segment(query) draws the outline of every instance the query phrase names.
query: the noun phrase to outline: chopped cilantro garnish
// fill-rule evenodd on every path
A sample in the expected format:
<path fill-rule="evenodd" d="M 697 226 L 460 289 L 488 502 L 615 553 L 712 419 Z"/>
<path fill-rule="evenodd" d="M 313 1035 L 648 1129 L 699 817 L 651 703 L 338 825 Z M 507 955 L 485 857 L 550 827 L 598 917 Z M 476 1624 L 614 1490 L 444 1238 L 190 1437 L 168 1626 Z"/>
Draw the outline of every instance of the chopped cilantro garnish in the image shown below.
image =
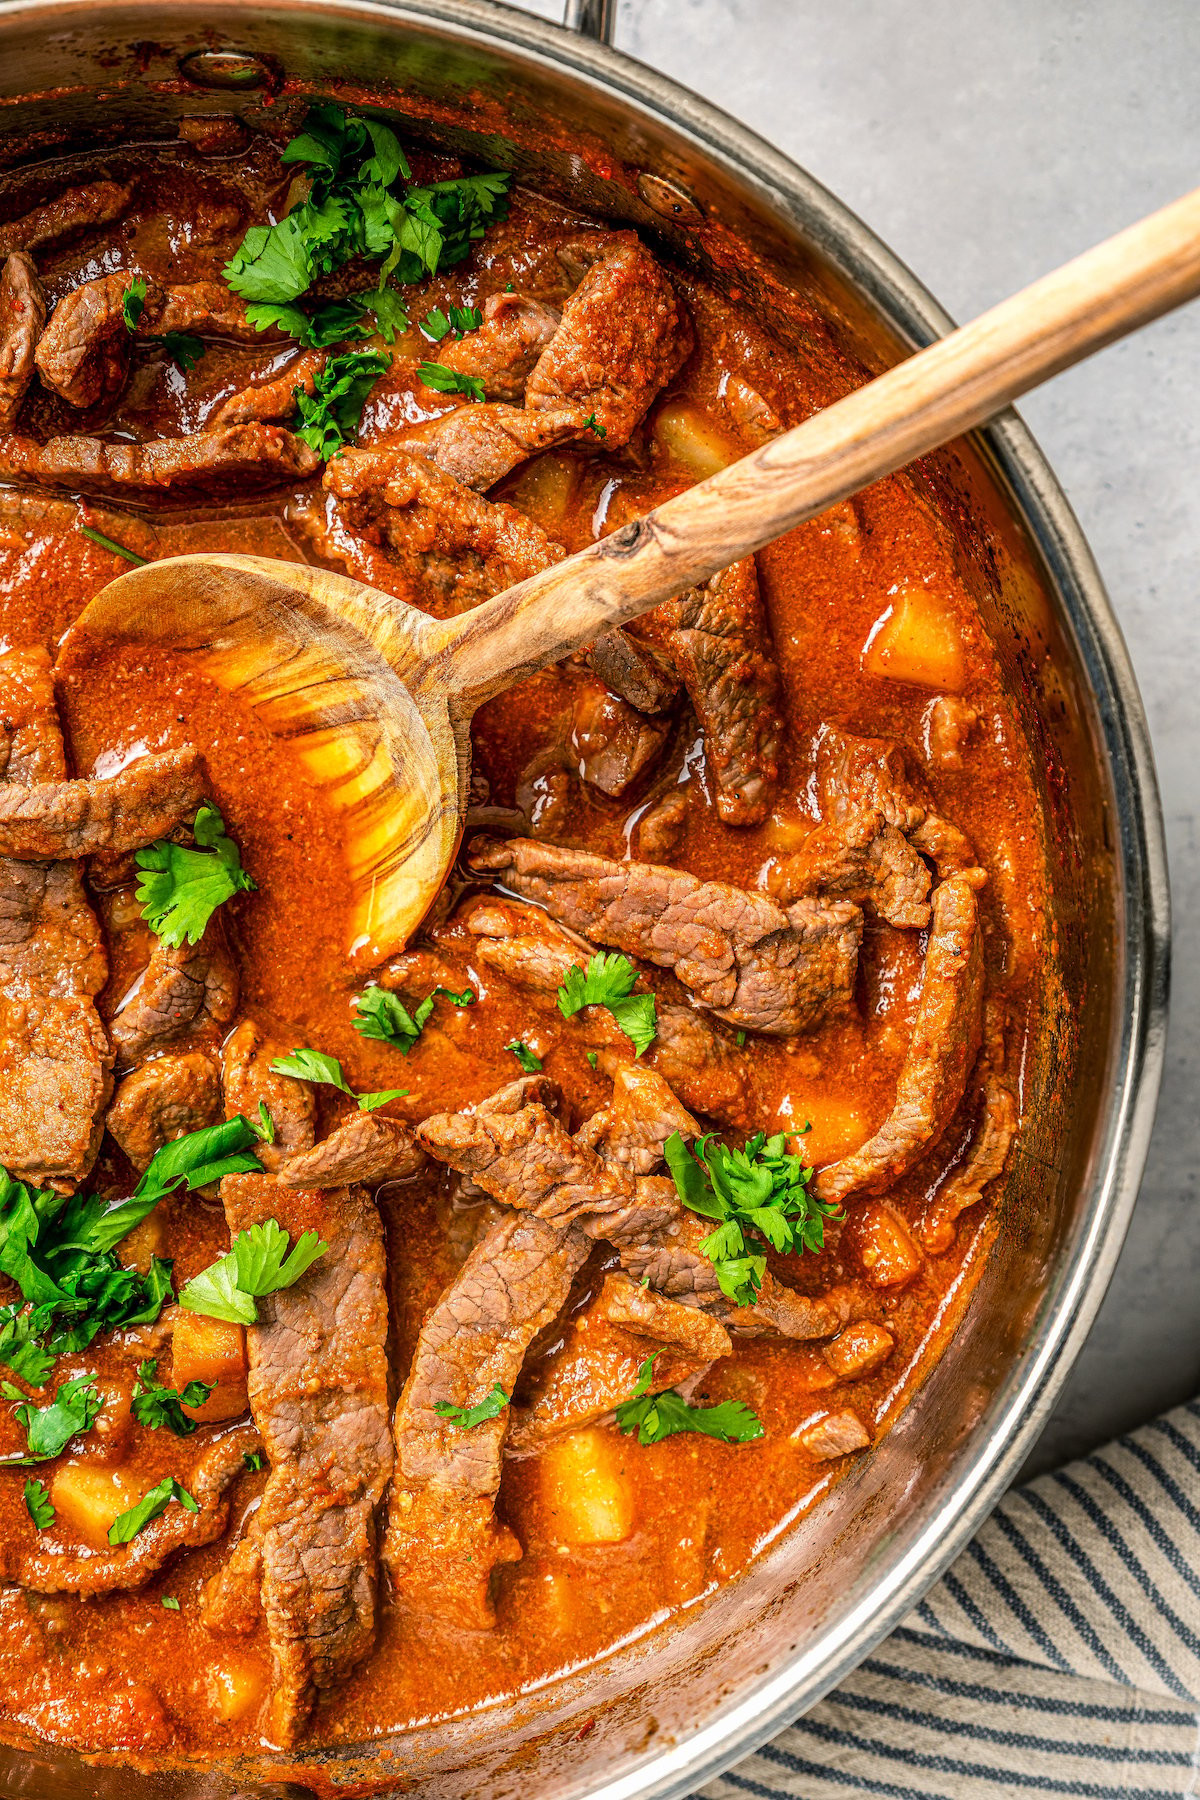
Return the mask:
<path fill-rule="evenodd" d="M 627 958 L 616 952 L 599 952 L 590 958 L 584 971 L 572 966 L 557 992 L 558 1004 L 563 1016 L 570 1017 L 589 1004 L 603 1005 L 611 1012 L 619 1027 L 635 1046 L 636 1055 L 640 1057 L 654 1040 L 657 1027 L 656 1003 L 653 994 L 634 994 L 632 990 L 637 979 L 637 972 Z"/>
<path fill-rule="evenodd" d="M 173 1478 L 168 1476 L 148 1491 L 134 1507 L 120 1514 L 109 1528 L 108 1539 L 111 1545 L 118 1546 L 131 1542 L 147 1524 L 162 1514 L 173 1500 L 194 1514 L 199 1511 L 199 1502 Z"/>
<path fill-rule="evenodd" d="M 420 322 L 420 328 L 433 342 L 441 342 L 446 336 L 451 334 L 460 339 L 469 332 L 476 330 L 482 325 L 483 318 L 482 311 L 475 307 L 461 308 L 451 305 L 447 311 L 437 308 L 432 309 Z"/>
<path fill-rule="evenodd" d="M 486 1421 L 496 1418 L 510 1402 L 510 1397 L 497 1382 L 483 1400 L 471 1407 L 464 1407 L 445 1401 L 435 1402 L 433 1409 L 438 1415 L 460 1429 L 471 1429 Z"/>
<path fill-rule="evenodd" d="M 352 302 L 326 302 L 309 312 L 294 304 L 317 279 L 356 257 L 376 261 L 376 290 L 356 297 L 371 312 L 388 341 L 407 326 L 407 315 L 388 278 L 408 284 L 461 260 L 492 219 L 503 216 L 508 173 L 461 177 L 424 187 L 410 186 L 411 172 L 393 132 L 379 120 L 347 113 L 337 105 L 327 103 L 311 106 L 302 131 L 283 151 L 283 161 L 305 166 L 311 181 L 310 196 L 274 225 L 251 227 L 224 273 L 230 287 L 252 304 L 255 325 L 277 324 L 304 342 L 327 344 L 360 333 L 355 314 L 329 315 L 330 305 L 349 306 Z M 329 336 L 342 321 L 350 328 Z"/>
<path fill-rule="evenodd" d="M 257 1140 L 257 1133 L 243 1115 L 238 1114 L 213 1126 L 193 1131 L 161 1147 L 144 1171 L 132 1196 L 111 1206 L 95 1198 L 83 1204 L 91 1209 L 80 1239 L 93 1251 L 110 1250 L 165 1197 L 183 1184 L 191 1191 L 207 1186 L 229 1174 L 260 1172 L 261 1166 L 249 1147 Z"/>
<path fill-rule="evenodd" d="M 472 1004 L 476 998 L 469 986 L 460 995 L 440 984 L 410 1013 L 394 993 L 379 986 L 369 987 L 355 998 L 356 1017 L 353 1026 L 364 1038 L 386 1042 L 399 1049 L 407 1056 L 416 1043 L 433 1012 L 436 996 L 445 996 L 456 1008 Z"/>
<path fill-rule="evenodd" d="M 11 1304 L 0 1309 L 0 1361 L 33 1386 L 43 1386 L 54 1360 L 42 1343 L 46 1325 L 39 1322 L 34 1310 L 17 1304 Z"/>
<path fill-rule="evenodd" d="M 376 381 L 391 365 L 391 357 L 381 352 L 352 351 L 331 358 L 314 377 L 314 392 L 310 395 L 301 387 L 296 387 L 295 394 L 301 422 L 295 433 L 327 462 L 357 429 L 368 394 Z"/>
<path fill-rule="evenodd" d="M 300 1079 L 334 1087 L 355 1100 L 360 1110 L 370 1112 L 393 1100 L 407 1095 L 408 1090 L 385 1090 L 357 1096 L 347 1083 L 339 1060 L 325 1053 L 306 1047 L 296 1047 L 289 1056 L 274 1059 L 270 1066 L 273 1072 Z"/>
<path fill-rule="evenodd" d="M 188 333 L 177 331 L 170 331 L 154 339 L 162 345 L 171 359 L 186 373 L 191 371 L 205 354 L 205 345 L 199 337 Z"/>
<path fill-rule="evenodd" d="M 615 1408 L 616 1424 L 626 1434 L 636 1433 L 639 1443 L 648 1446 L 680 1432 L 698 1433 L 729 1443 L 744 1443 L 763 1437 L 762 1423 L 748 1406 L 735 1400 L 708 1407 L 693 1406 L 671 1389 L 652 1396 L 648 1391 L 656 1359 L 662 1350 L 655 1352 L 641 1364 L 633 1395 Z"/>
<path fill-rule="evenodd" d="M 122 309 L 125 328 L 131 335 L 135 332 L 145 306 L 148 288 L 145 278 L 140 276 L 133 278 L 124 293 Z"/>
<path fill-rule="evenodd" d="M 713 1264 L 723 1293 L 737 1305 L 753 1305 L 766 1265 L 766 1256 L 750 1246 L 763 1239 L 780 1253 L 818 1252 L 824 1247 L 824 1219 L 839 1216 L 836 1204 L 822 1202 L 809 1188 L 813 1169 L 786 1150 L 786 1135 L 756 1133 L 741 1150 L 731 1150 L 712 1134 L 697 1140 L 690 1151 L 678 1131 L 666 1142 L 664 1154 L 681 1200 L 690 1210 L 718 1222 L 718 1227 L 698 1246 Z"/>
<path fill-rule="evenodd" d="M 160 839 L 136 852 L 135 861 L 140 872 L 136 894 L 142 906 L 142 916 L 165 945 L 174 947 L 199 941 L 214 911 L 239 891 L 252 891 L 257 885 L 243 868 L 237 844 L 226 835 L 222 813 L 209 801 L 200 804 L 193 826 L 196 848 Z"/>
<path fill-rule="evenodd" d="M 56 1510 L 49 1498 L 48 1490 L 42 1482 L 30 1477 L 24 1481 L 24 1500 L 27 1511 L 33 1523 L 38 1530 L 45 1530 L 52 1526 L 56 1517 Z"/>
<path fill-rule="evenodd" d="M 72 1439 L 89 1431 L 103 1405 L 92 1374 L 87 1374 L 62 1382 L 51 1404 L 35 1408 L 11 1383 L 5 1383 L 3 1390 L 8 1398 L 18 1397 L 22 1403 L 15 1406 L 14 1415 L 26 1433 L 28 1456 L 16 1460 L 23 1462 L 48 1460 L 61 1454 Z"/>
<path fill-rule="evenodd" d="M 746 1031 L 740 1028 L 735 1035 L 735 1042 L 738 1048 L 744 1047 L 746 1040 Z"/>
<path fill-rule="evenodd" d="M 197 1429 L 197 1422 L 183 1411 L 184 1406 L 198 1408 L 205 1403 L 218 1384 L 197 1380 L 190 1381 L 180 1390 L 164 1386 L 156 1380 L 157 1359 L 148 1359 L 140 1364 L 132 1393 L 131 1406 L 133 1417 L 145 1427 L 156 1430 L 165 1427 L 178 1437 L 188 1436 Z"/>
<path fill-rule="evenodd" d="M 185 1310 L 250 1326 L 257 1320 L 256 1299 L 292 1286 L 329 1247 L 312 1231 L 305 1231 L 290 1249 L 288 1235 L 273 1217 L 238 1234 L 229 1252 L 187 1283 L 179 1295 L 179 1303 Z"/>
<path fill-rule="evenodd" d="M 462 393 L 478 403 L 485 399 L 484 385 L 482 380 L 449 368 L 442 364 L 427 361 L 420 364 L 418 374 L 423 384 L 433 390 L 445 393 Z"/>
<path fill-rule="evenodd" d="M 165 1594 L 160 1597 L 160 1603 L 163 1609 L 175 1612 L 181 1611 L 179 1600 L 174 1596 Z"/>
<path fill-rule="evenodd" d="M 533 1074 L 541 1071 L 543 1066 L 542 1060 L 525 1044 L 523 1040 L 512 1039 L 503 1047 L 515 1055 L 523 1071 L 529 1074 Z"/>
<path fill-rule="evenodd" d="M 276 1141 L 276 1127 L 264 1101 L 260 1100 L 257 1119 L 247 1119 L 247 1123 L 257 1140 L 273 1145 Z"/>
<path fill-rule="evenodd" d="M 264 1466 L 264 1460 L 262 1454 L 256 1450 L 249 1452 L 243 1452 L 243 1462 L 247 1470 L 251 1472 L 260 1472 Z"/>
<path fill-rule="evenodd" d="M 607 428 L 598 423 L 596 414 L 594 410 L 583 422 L 583 428 L 591 430 L 596 437 L 602 439 L 607 437 Z"/>
<path fill-rule="evenodd" d="M 586 1059 L 590 1066 L 595 1070 L 598 1064 L 598 1054 L 593 1051 L 586 1052 Z"/>
<path fill-rule="evenodd" d="M 146 566 L 148 559 L 143 557 L 94 529 L 87 526 L 79 526 L 81 535 L 105 549 L 136 566 Z"/>

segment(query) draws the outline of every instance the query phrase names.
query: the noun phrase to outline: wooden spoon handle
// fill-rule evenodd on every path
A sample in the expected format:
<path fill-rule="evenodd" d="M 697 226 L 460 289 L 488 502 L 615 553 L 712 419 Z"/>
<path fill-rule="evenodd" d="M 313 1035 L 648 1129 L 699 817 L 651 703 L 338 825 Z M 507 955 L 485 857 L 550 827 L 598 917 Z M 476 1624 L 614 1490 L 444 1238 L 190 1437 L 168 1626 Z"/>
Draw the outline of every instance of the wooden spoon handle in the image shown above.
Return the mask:
<path fill-rule="evenodd" d="M 490 696 L 743 557 L 844 498 L 985 420 L 1029 388 L 1200 293 L 1200 195 L 1200 188 L 1060 268 L 729 467 L 584 550 L 446 625 L 438 653 L 423 673 L 468 712 Z"/>

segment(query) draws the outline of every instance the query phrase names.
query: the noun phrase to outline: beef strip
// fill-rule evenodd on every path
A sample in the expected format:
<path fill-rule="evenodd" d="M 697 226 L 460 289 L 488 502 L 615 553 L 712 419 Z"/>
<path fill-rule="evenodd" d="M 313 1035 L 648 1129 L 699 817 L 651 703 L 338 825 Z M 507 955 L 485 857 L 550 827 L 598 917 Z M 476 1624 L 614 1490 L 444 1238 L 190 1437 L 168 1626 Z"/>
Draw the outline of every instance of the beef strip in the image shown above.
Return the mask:
<path fill-rule="evenodd" d="M 633 628 L 609 634 L 592 651 L 593 666 L 609 685 L 626 682 L 617 689 L 636 707 L 639 695 L 651 693 L 663 664 L 680 674 L 704 734 L 708 767 L 715 788 L 719 817 L 729 826 L 745 826 L 763 821 L 773 803 L 784 731 L 778 668 L 753 556 L 732 564 L 705 583 L 657 607 Z"/>
<path fill-rule="evenodd" d="M 817 772 L 818 793 L 824 818 L 848 845 L 865 845 L 888 826 L 906 837 L 912 849 L 932 859 L 941 877 L 976 870 L 977 858 L 968 838 L 957 827 L 937 815 L 932 798 L 920 777 L 913 771 L 903 748 L 891 740 L 864 738 L 825 725 L 818 743 Z M 982 871 L 976 871 L 976 886 L 985 879 Z"/>
<path fill-rule="evenodd" d="M 108 179 L 71 188 L 19 218 L 0 225 L 0 257 L 17 250 L 32 251 L 77 231 L 109 223 L 121 217 L 128 208 L 133 189 L 133 182 L 120 183 Z"/>
<path fill-rule="evenodd" d="M 836 1413 L 828 1414 L 800 1433 L 800 1441 L 813 1459 L 823 1461 L 833 1460 L 869 1446 L 871 1442 L 870 1433 L 857 1413 L 848 1408 Z"/>
<path fill-rule="evenodd" d="M 260 1101 L 266 1106 L 275 1127 L 275 1143 L 256 1143 L 255 1153 L 266 1172 L 279 1172 L 294 1155 L 310 1150 L 315 1142 L 316 1106 L 311 1086 L 303 1081 L 271 1072 L 270 1063 L 288 1053 L 288 1046 L 267 1036 L 252 1019 L 242 1020 L 223 1045 L 223 1078 L 227 1117 L 238 1113 L 256 1118 Z"/>
<path fill-rule="evenodd" d="M 107 1115 L 106 1128 L 136 1169 L 143 1170 L 162 1146 L 190 1132 L 218 1123 L 224 1115 L 219 1069 L 211 1058 L 199 1050 L 165 1054 L 149 1061 L 120 1081 Z"/>
<path fill-rule="evenodd" d="M 813 1186 L 824 1200 L 839 1201 L 854 1192 L 880 1193 L 911 1168 L 941 1135 L 960 1104 L 982 1039 L 984 976 L 981 933 L 974 884 L 968 875 L 955 875 L 940 883 L 933 893 L 931 925 L 921 989 L 910 1042 L 900 1074 L 894 1107 L 880 1130 L 855 1153 L 819 1173 Z"/>
<path fill-rule="evenodd" d="M 532 1340 L 560 1313 L 575 1275 L 591 1251 L 591 1240 L 574 1226 L 565 1228 L 531 1213 L 510 1213 L 498 1222 L 468 1256 L 458 1276 L 426 1317 L 394 1419 L 398 1470 L 390 1502 L 384 1554 L 395 1590 L 413 1610 L 434 1613 L 464 1627 L 487 1628 L 496 1619 L 488 1585 L 495 1565 L 519 1559 L 520 1543 L 494 1515 L 508 1424 L 507 1409 L 469 1430 L 457 1426 L 434 1411 L 439 1401 L 466 1407 L 482 1402 L 497 1383 L 510 1396 Z"/>
<path fill-rule="evenodd" d="M 30 788 L 13 784 L 0 789 L 0 854 L 19 860 L 60 860 L 107 852 L 119 854 L 141 847 L 168 833 L 193 814 L 208 790 L 203 764 L 196 749 L 189 748 L 141 756 L 107 780 L 84 779 L 40 782 Z"/>
<path fill-rule="evenodd" d="M 564 307 L 560 324 L 527 380 L 525 405 L 530 412 L 574 412 L 580 423 L 593 416 L 607 450 L 624 447 L 659 391 L 681 370 L 695 342 L 689 317 L 667 274 L 631 231 L 581 239 L 565 254 L 586 270 Z"/>
<path fill-rule="evenodd" d="M 588 661 L 605 686 L 642 713 L 653 715 L 666 711 L 673 703 L 681 687 L 681 674 L 666 648 L 660 647 L 633 629 L 617 627 L 598 638 L 588 654 Z"/>
<path fill-rule="evenodd" d="M 918 1225 L 918 1238 L 929 1254 L 943 1254 L 952 1247 L 957 1216 L 980 1201 L 988 1184 L 1003 1173 L 1019 1123 L 1019 1107 L 1010 1076 L 1006 1071 L 1004 1035 L 998 1007 L 989 1002 L 985 1020 L 985 1045 L 975 1074 L 980 1091 L 980 1106 L 974 1133 L 961 1161 L 953 1168 L 923 1212 Z"/>
<path fill-rule="evenodd" d="M 798 851 L 781 858 L 769 869 L 768 890 L 784 906 L 805 897 L 843 898 L 870 907 L 895 927 L 924 929 L 929 923 L 930 872 L 918 852 L 895 826 L 882 822 L 865 841 L 850 841 L 835 827 L 819 824 L 808 836 Z"/>
<path fill-rule="evenodd" d="M 538 413 L 498 402 L 482 402 L 453 408 L 398 434 L 395 442 L 408 454 L 428 460 L 441 473 L 477 493 L 484 493 L 525 459 L 579 436 L 579 421 L 576 413 Z"/>
<path fill-rule="evenodd" d="M 300 481 L 317 472 L 321 461 L 309 447 L 281 427 L 249 422 L 186 437 L 134 443 L 109 441 L 87 436 L 55 437 L 43 444 L 23 435 L 0 435 L 0 478 L 93 492 L 178 490 L 235 495 Z"/>
<path fill-rule="evenodd" d="M 695 1382 L 716 1359 L 732 1353 L 732 1343 L 722 1324 L 708 1314 L 636 1286 L 625 1275 L 609 1273 L 590 1304 L 572 1313 L 559 1342 L 539 1362 L 532 1379 L 523 1383 L 519 1404 L 514 1407 L 504 1451 L 517 1455 L 531 1453 L 552 1437 L 609 1419 L 617 1406 L 632 1396 L 647 1356 L 657 1352 L 645 1391 L 653 1394 Z"/>
<path fill-rule="evenodd" d="M 244 1456 L 259 1445 L 258 1431 L 248 1423 L 201 1445 L 192 1466 L 178 1478 L 200 1507 L 195 1513 L 174 1502 L 125 1546 L 100 1550 L 58 1539 L 55 1533 L 34 1533 L 31 1545 L 11 1540 L 0 1553 L 1 1577 L 37 1593 L 66 1592 L 91 1596 L 139 1588 L 155 1576 L 175 1553 L 211 1543 L 227 1530 L 230 1508 L 228 1489 L 244 1467 Z"/>
<path fill-rule="evenodd" d="M 689 1007 L 658 1002 L 656 1038 L 643 1060 L 665 1078 L 687 1107 L 725 1124 L 749 1130 L 759 1110 L 749 1057 L 733 1043 L 715 1032 L 699 1012 Z M 572 967 L 585 967 L 591 948 L 573 937 L 538 908 L 497 897 L 472 908 L 467 918 L 468 929 L 478 937 L 479 960 L 521 989 L 552 998 Z M 629 1045 L 603 1008 L 586 1008 L 576 1020 L 613 1074 L 608 1059 Z"/>
<path fill-rule="evenodd" d="M 329 1135 L 310 1149 L 298 1151 L 283 1162 L 278 1175 L 280 1187 L 291 1188 L 344 1185 L 355 1181 L 373 1187 L 388 1181 L 411 1179 L 428 1167 L 428 1160 L 408 1128 L 398 1120 L 359 1110 L 348 1115 Z"/>
<path fill-rule="evenodd" d="M 476 838 L 467 857 L 473 871 L 493 873 L 521 897 L 543 904 L 554 918 L 590 939 L 668 968 L 706 1006 L 731 1024 L 777 1036 L 794 1036 L 847 1009 L 852 996 L 862 924 L 862 913 L 852 903 L 800 900 L 785 912 L 765 897 L 662 866 L 618 862 L 582 851 L 547 846 L 528 839 L 503 842 Z"/>
<path fill-rule="evenodd" d="M 353 574 L 397 592 L 399 596 L 442 618 L 457 614 L 552 565 L 567 554 L 531 520 L 509 506 L 488 501 L 401 448 L 349 449 L 328 464 L 323 482 L 332 499 L 329 526 L 316 535 L 321 554 L 344 562 Z"/>
<path fill-rule="evenodd" d="M 607 795 L 620 798 L 637 785 L 656 765 L 668 740 L 670 721 L 647 718 L 598 683 L 581 683 L 576 691 L 570 743 L 580 778 Z"/>
<path fill-rule="evenodd" d="M 298 389 L 311 396 L 315 390 L 315 377 L 325 367 L 330 351 L 313 349 L 293 357 L 282 371 L 270 373 L 264 378 L 231 395 L 218 406 L 205 423 L 208 430 L 255 421 L 286 422 L 296 413 L 296 397 Z"/>
<path fill-rule="evenodd" d="M 158 337 L 175 331 L 219 338 L 248 344 L 279 341 L 281 334 L 272 327 L 261 332 L 247 317 L 246 303 L 222 282 L 206 281 L 161 286 L 151 280 L 137 327 L 138 337 Z"/>
<path fill-rule="evenodd" d="M 107 963 L 96 919 L 86 901 L 79 865 L 71 860 L 27 864 L 0 856 L 0 1164 L 16 1176 L 69 1191 L 89 1170 L 99 1147 L 103 1112 L 111 1092 L 111 1051 L 94 1002 L 107 977 Z M 0 797 L 27 795 L 37 783 L 61 783 L 66 775 L 65 753 L 57 716 L 49 656 L 42 650 L 26 649 L 0 655 L 0 708 L 6 764 Z"/>
<path fill-rule="evenodd" d="M 256 1564 L 273 1665 L 272 1684 L 258 1726 L 269 1742 L 285 1747 L 297 1742 L 318 1691 L 338 1685 L 371 1650 L 376 1632 L 376 1514 L 394 1467 L 388 1416 L 386 1264 L 381 1220 L 362 1187 L 287 1192 L 270 1175 L 225 1177 L 221 1194 L 231 1235 L 274 1217 L 293 1240 L 309 1228 L 318 1231 L 329 1248 L 294 1286 L 258 1300 L 259 1323 L 246 1328 L 251 1411 L 272 1469 L 250 1528 L 251 1543 L 236 1554 L 233 1580 L 245 1598 L 248 1568 Z M 228 1621 L 231 1601 L 218 1575 L 210 1586 L 212 1622 Z"/>
<path fill-rule="evenodd" d="M 11 432 L 34 372 L 34 352 L 47 316 L 45 298 L 31 257 L 19 251 L 8 255 L 0 272 L 0 432 Z"/>
<path fill-rule="evenodd" d="M 633 233 L 621 233 L 581 240 L 573 248 L 579 280 L 556 326 L 523 380 L 525 407 L 504 404 L 500 397 L 458 408 L 402 433 L 397 441 L 467 487 L 484 492 L 530 455 L 570 440 L 583 440 L 613 451 L 626 445 L 656 395 L 684 365 L 694 341 L 690 320 L 667 276 Z M 476 350 L 468 336 L 450 353 L 459 368 L 481 352 L 484 360 L 492 353 L 489 341 Z M 548 309 L 539 306 L 533 332 L 545 331 Z M 519 397 L 517 381 L 505 380 L 513 398 Z"/>
<path fill-rule="evenodd" d="M 482 382 L 486 400 L 518 404 L 523 397 L 528 376 L 557 329 L 561 316 L 558 310 L 527 294 L 501 292 L 489 296 L 482 307 L 482 324 L 459 339 L 443 339 L 435 354 L 442 365 Z"/>
<path fill-rule="evenodd" d="M 124 1064 L 132 1063 L 181 1034 L 228 1024 L 236 1011 L 239 989 L 238 966 L 229 952 L 219 920 L 213 919 L 198 943 L 169 947 L 157 939 L 147 968 L 124 1000 L 110 1023 L 113 1045 Z"/>

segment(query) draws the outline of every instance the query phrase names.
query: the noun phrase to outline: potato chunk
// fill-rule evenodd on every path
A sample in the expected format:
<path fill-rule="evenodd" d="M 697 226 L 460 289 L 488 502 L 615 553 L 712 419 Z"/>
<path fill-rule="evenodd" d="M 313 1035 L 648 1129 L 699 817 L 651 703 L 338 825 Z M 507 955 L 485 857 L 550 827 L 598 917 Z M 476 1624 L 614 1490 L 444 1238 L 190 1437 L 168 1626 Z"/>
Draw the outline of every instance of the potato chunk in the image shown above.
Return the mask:
<path fill-rule="evenodd" d="M 619 1542 L 631 1536 L 633 1521 L 632 1497 L 621 1467 L 627 1448 L 615 1432 L 589 1427 L 572 1433 L 549 1444 L 539 1458 L 543 1493 L 550 1522 L 549 1537 L 554 1542 L 579 1545 Z"/>
<path fill-rule="evenodd" d="M 697 477 L 704 478 L 716 473 L 737 459 L 738 451 L 713 423 L 696 407 L 685 404 L 669 404 L 660 410 L 654 422 L 653 433 L 658 442 L 678 461 Z"/>
<path fill-rule="evenodd" d="M 798 1141 L 792 1148 L 808 1163 L 819 1166 L 838 1161 L 859 1149 L 871 1134 L 870 1124 L 857 1100 L 793 1088 L 781 1101 L 777 1111 L 777 1124 L 781 1128 L 798 1134 Z"/>
<path fill-rule="evenodd" d="M 866 1279 L 877 1287 L 900 1286 L 913 1278 L 922 1266 L 924 1259 L 904 1219 L 885 1202 L 868 1200 L 853 1209 L 842 1241 L 857 1257 Z"/>
<path fill-rule="evenodd" d="M 256 1711 L 266 1695 L 269 1683 L 267 1670 L 258 1660 L 235 1652 L 227 1652 L 220 1663 L 210 1667 L 207 1678 L 207 1690 L 210 1707 L 216 1716 L 225 1723 L 237 1722 Z"/>
<path fill-rule="evenodd" d="M 887 1329 L 870 1321 L 865 1320 L 845 1326 L 840 1333 L 824 1346 L 824 1357 L 830 1368 L 842 1379 L 858 1379 L 876 1371 L 892 1354 L 895 1340 Z"/>
<path fill-rule="evenodd" d="M 872 628 L 863 651 L 863 667 L 868 674 L 914 685 L 958 693 L 966 683 L 961 634 L 957 617 L 940 597 L 921 587 L 903 587 L 896 592 L 892 604 Z"/>
<path fill-rule="evenodd" d="M 108 1529 L 119 1515 L 136 1505 L 148 1485 L 124 1470 L 89 1461 L 67 1463 L 55 1471 L 48 1490 L 59 1524 L 66 1526 L 94 1548 L 108 1549 Z"/>
<path fill-rule="evenodd" d="M 216 1382 L 216 1389 L 202 1407 L 185 1409 L 196 1419 L 209 1423 L 240 1416 L 248 1409 L 245 1336 L 243 1326 L 177 1309 L 172 1316 L 172 1384 L 179 1390 L 190 1380 Z"/>

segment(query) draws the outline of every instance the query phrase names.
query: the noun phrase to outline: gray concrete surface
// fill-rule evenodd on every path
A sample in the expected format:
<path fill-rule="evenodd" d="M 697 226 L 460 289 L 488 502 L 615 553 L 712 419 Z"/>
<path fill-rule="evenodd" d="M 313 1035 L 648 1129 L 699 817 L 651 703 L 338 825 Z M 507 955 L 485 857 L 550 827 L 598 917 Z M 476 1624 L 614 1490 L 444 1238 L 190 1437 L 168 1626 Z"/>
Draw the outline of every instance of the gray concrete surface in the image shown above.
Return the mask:
<path fill-rule="evenodd" d="M 616 44 L 747 122 L 831 187 L 916 271 L 954 316 L 963 319 L 1200 181 L 1200 9 L 1190 0 L 930 0 L 915 10 L 891 0 L 620 0 Z M 1126 1247 L 1101 1314 L 1036 1455 L 1035 1467 L 1052 1466 L 1200 1389 L 1198 1161 L 1200 1157 L 1200 828 L 1191 783 L 1200 768 L 1200 610 L 1196 597 L 1200 526 L 1200 305 L 1161 322 L 1027 399 L 1021 410 L 1056 470 L 1093 546 L 1127 638 L 1151 723 L 1167 821 L 1175 914 L 1175 962 L 1169 1059 L 1149 1163 Z M 528 9 L 559 19 L 559 0 L 539 0 Z"/>

